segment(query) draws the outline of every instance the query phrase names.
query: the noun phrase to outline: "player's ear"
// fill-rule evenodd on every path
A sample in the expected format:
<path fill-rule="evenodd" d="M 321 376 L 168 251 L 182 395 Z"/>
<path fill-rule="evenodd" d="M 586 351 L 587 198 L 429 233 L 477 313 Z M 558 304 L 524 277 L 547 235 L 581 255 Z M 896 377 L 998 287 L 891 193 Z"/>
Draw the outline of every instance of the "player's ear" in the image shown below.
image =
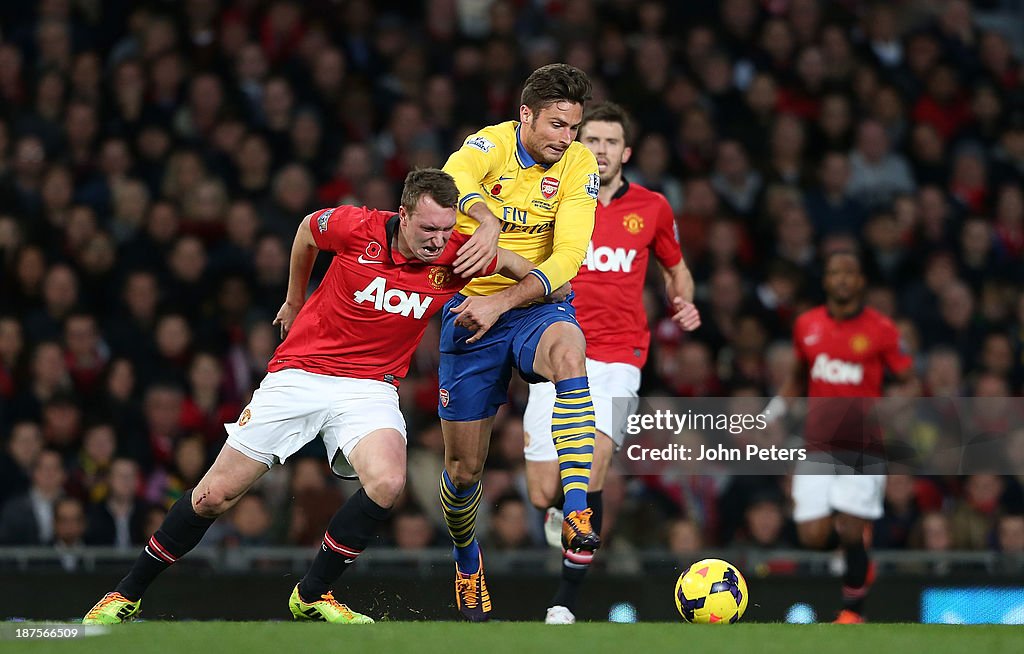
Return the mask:
<path fill-rule="evenodd" d="M 624 148 L 621 158 L 621 163 L 626 164 L 630 160 L 632 153 L 632 148 L 628 146 Z"/>
<path fill-rule="evenodd" d="M 532 119 L 533 115 L 531 110 L 526 104 L 520 106 L 520 121 L 524 124 L 529 125 Z"/>
<path fill-rule="evenodd" d="M 398 212 L 400 220 L 403 225 L 408 222 L 408 213 L 404 205 L 400 205 Z"/>

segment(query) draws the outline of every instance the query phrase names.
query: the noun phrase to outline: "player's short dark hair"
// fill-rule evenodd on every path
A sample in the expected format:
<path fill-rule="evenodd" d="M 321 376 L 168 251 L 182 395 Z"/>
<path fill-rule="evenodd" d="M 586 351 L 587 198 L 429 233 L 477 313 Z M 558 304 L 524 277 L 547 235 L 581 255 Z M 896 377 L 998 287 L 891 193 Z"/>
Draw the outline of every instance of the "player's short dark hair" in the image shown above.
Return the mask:
<path fill-rule="evenodd" d="M 459 192 L 453 177 L 442 170 L 435 168 L 423 168 L 410 171 L 405 180 L 400 202 L 407 212 L 413 213 L 421 197 L 430 196 L 440 207 L 456 208 L 459 197 Z"/>
<path fill-rule="evenodd" d="M 535 70 L 526 80 L 521 96 L 521 104 L 530 108 L 534 113 L 538 113 L 544 108 L 562 100 L 582 105 L 592 97 L 592 85 L 586 73 L 579 69 L 565 63 L 555 63 L 543 66 Z"/>
<path fill-rule="evenodd" d="M 628 147 L 632 144 L 634 135 L 632 122 L 628 113 L 622 106 L 610 101 L 605 101 L 592 107 L 587 110 L 582 121 L 581 128 L 589 122 L 594 121 L 617 123 L 622 127 L 625 143 Z"/>
<path fill-rule="evenodd" d="M 844 256 L 852 258 L 857 264 L 858 270 L 862 275 L 864 272 L 864 264 L 858 252 L 848 248 L 842 248 L 829 252 L 825 257 L 823 263 L 823 270 L 827 270 L 828 266 L 833 259 L 840 256 Z"/>

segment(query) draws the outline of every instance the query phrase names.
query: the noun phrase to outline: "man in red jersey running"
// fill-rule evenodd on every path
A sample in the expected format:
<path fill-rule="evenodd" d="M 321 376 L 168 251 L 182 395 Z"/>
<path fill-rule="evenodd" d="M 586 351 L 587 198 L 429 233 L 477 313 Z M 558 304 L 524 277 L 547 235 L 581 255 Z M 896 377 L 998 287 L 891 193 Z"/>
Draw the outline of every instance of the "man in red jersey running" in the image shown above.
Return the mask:
<path fill-rule="evenodd" d="M 580 123 L 580 140 L 596 156 L 601 180 L 592 239 L 581 269 L 573 281 L 577 317 L 586 338 L 586 367 L 594 405 L 597 435 L 587 500 L 594 532 L 600 533 L 602 513 L 602 490 L 613 452 L 622 446 L 626 416 L 635 410 L 641 370 L 646 360 L 650 338 L 643 301 L 643 287 L 652 249 L 664 273 L 667 293 L 675 312 L 672 319 L 688 332 L 700 326 L 699 313 L 692 303 L 693 281 L 681 255 L 673 213 L 664 196 L 627 181 L 621 172 L 630 155 L 631 124 L 625 110 L 610 101 L 591 108 Z M 553 383 L 531 384 L 529 401 L 524 415 L 526 472 L 531 502 L 540 509 L 547 509 L 560 500 L 560 464 L 551 436 L 551 417 L 556 398 Z M 549 624 L 573 624 L 578 592 L 589 565 L 564 559 L 560 586 L 544 619 Z M 550 507 L 545 526 L 550 541 L 557 545 L 563 518 L 559 509 Z"/>
<path fill-rule="evenodd" d="M 809 401 L 805 432 L 809 459 L 815 459 L 815 453 L 824 453 L 826 460 L 847 453 L 881 459 L 881 435 L 879 427 L 870 423 L 871 398 L 880 398 L 886 367 L 912 393 L 916 384 L 912 370 L 912 359 L 901 349 L 899 332 L 891 320 L 863 303 L 864 277 L 860 261 L 854 253 L 841 251 L 830 254 L 826 260 L 823 284 L 827 303 L 802 314 L 795 321 L 792 336 L 797 359 L 791 375 L 767 410 L 768 417 L 775 420 L 786 411 L 786 398 L 797 398 L 805 388 Z M 884 474 L 816 474 L 815 463 L 809 462 L 793 476 L 794 517 L 802 545 L 819 550 L 829 547 L 835 533 L 845 554 L 846 568 L 843 583 L 843 606 L 836 623 L 863 623 L 863 603 L 874 577 L 865 542 L 865 534 L 871 522 L 883 515 Z"/>
<path fill-rule="evenodd" d="M 314 212 L 301 221 L 293 244 L 287 297 L 274 321 L 286 337 L 269 362 L 267 375 L 236 423 L 226 424 L 228 440 L 208 473 L 172 507 L 127 576 L 89 611 L 83 623 L 115 624 L 129 620 L 138 613 L 144 591 L 160 573 L 195 547 L 215 520 L 237 502 L 262 475 L 320 435 L 333 470 L 339 476 L 357 475 L 363 485 L 334 515 L 310 569 L 293 591 L 288 605 L 295 619 L 357 624 L 374 622 L 335 600 L 330 586 L 363 551 L 404 486 L 406 467 L 406 430 L 396 390 L 431 317 L 469 281 L 452 272 L 456 253 L 469 237 L 454 232 L 458 190 L 452 177 L 439 169 L 422 169 L 407 175 L 398 213 L 346 206 Z M 500 273 L 516 280 L 525 277 L 534 264 L 519 256 L 501 249 L 482 274 Z M 305 296 L 314 260 L 321 249 L 334 254 L 323 281 L 307 301 Z"/>

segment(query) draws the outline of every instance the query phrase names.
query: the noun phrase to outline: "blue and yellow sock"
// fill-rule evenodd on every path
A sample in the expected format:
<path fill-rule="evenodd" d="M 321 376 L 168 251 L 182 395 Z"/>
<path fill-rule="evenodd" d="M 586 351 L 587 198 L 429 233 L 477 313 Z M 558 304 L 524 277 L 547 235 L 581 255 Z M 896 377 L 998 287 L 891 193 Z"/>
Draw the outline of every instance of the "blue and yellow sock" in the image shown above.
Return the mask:
<path fill-rule="evenodd" d="M 562 380 L 555 383 L 556 395 L 552 417 L 552 437 L 557 451 L 564 498 L 563 510 L 566 515 L 587 508 L 587 496 L 595 439 L 595 416 L 587 376 Z"/>
<path fill-rule="evenodd" d="M 458 489 L 444 469 L 440 482 L 440 498 L 444 516 L 449 533 L 454 545 L 454 555 L 459 571 L 465 574 L 473 574 L 479 569 L 479 545 L 475 537 L 476 516 L 482 493 L 482 485 L 479 481 L 465 489 Z"/>

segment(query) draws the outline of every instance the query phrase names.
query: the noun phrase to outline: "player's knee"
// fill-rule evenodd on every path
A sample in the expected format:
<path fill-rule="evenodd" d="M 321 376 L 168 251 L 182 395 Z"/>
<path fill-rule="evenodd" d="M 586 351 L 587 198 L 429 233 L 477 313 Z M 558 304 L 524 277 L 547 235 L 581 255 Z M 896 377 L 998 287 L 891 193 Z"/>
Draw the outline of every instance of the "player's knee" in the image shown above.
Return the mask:
<path fill-rule="evenodd" d="M 469 487 L 481 479 L 483 471 L 483 463 L 459 459 L 456 459 L 449 462 L 446 468 L 449 478 L 456 487 L 461 490 Z"/>
<path fill-rule="evenodd" d="M 838 535 L 840 543 L 845 546 L 855 546 L 864 542 L 864 536 L 866 525 L 866 521 L 848 516 L 840 515 L 836 517 L 835 526 Z"/>
<path fill-rule="evenodd" d="M 829 539 L 829 531 L 821 529 L 798 529 L 798 539 L 801 545 L 808 549 L 820 550 L 827 547 Z"/>
<path fill-rule="evenodd" d="M 555 380 L 568 379 L 586 375 L 585 358 L 585 353 L 583 349 L 575 344 L 566 344 L 553 347 L 550 353 L 551 360 L 550 364 L 554 372 Z"/>
<path fill-rule="evenodd" d="M 375 503 L 385 508 L 389 508 L 394 505 L 404 488 L 406 480 L 404 473 L 400 472 L 389 472 L 367 481 L 364 485 L 365 492 Z"/>
<path fill-rule="evenodd" d="M 192 501 L 193 509 L 197 515 L 206 518 L 216 518 L 226 512 L 237 500 L 237 495 L 231 493 L 224 486 L 214 483 L 193 492 Z"/>

